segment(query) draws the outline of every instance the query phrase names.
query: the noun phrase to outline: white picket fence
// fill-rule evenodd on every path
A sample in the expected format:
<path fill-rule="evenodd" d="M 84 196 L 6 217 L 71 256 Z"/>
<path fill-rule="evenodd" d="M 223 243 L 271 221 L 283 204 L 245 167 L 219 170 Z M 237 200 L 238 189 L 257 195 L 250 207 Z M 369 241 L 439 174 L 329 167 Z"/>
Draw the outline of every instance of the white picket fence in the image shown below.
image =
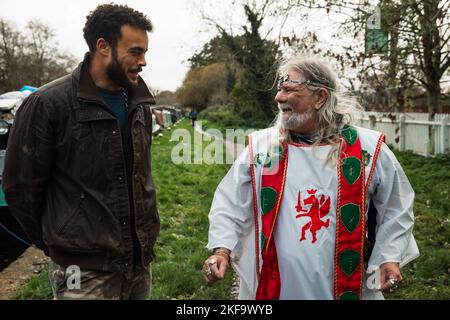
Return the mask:
<path fill-rule="evenodd" d="M 367 128 L 383 132 L 386 136 L 386 142 L 401 151 L 410 150 L 417 154 L 428 156 L 431 154 L 441 154 L 450 152 L 450 114 L 437 114 L 433 122 L 428 121 L 428 113 L 398 113 L 376 112 L 365 112 L 361 117 L 356 119 L 355 124 Z M 430 140 L 429 136 L 429 128 L 432 128 Z"/>

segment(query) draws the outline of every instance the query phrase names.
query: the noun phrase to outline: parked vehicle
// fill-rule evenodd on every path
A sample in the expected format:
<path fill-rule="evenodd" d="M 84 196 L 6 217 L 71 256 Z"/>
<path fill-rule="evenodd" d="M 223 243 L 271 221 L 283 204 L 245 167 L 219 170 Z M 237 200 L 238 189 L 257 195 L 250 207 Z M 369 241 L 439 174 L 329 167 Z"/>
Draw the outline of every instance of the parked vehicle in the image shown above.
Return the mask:
<path fill-rule="evenodd" d="M 0 207 L 8 206 L 7 205 L 4 198 L 4 194 L 1 185 L 3 173 L 3 169 L 4 159 L 6 152 L 8 138 L 10 129 L 13 123 L 16 112 L 26 97 L 31 94 L 33 90 L 37 90 L 33 87 L 25 86 L 19 91 L 14 91 L 5 93 L 0 96 Z"/>
<path fill-rule="evenodd" d="M 9 134 L 16 113 L 23 101 L 36 88 L 28 86 L 25 86 L 19 91 L 8 92 L 0 95 L 0 253 L 0 271 L 7 266 L 25 251 L 29 246 L 29 240 L 19 224 L 9 210 L 5 198 L 4 193 L 1 186 L 3 175 L 4 162 Z"/>
<path fill-rule="evenodd" d="M 162 111 L 154 108 L 152 111 L 153 115 L 155 115 L 155 119 L 157 124 L 162 128 L 164 128 L 164 120 Z"/>
<path fill-rule="evenodd" d="M 166 128 L 170 128 L 173 125 L 172 120 L 171 112 L 170 112 L 167 110 L 163 110 L 163 114 L 164 122 Z"/>
<path fill-rule="evenodd" d="M 153 135 L 159 133 L 157 132 L 161 131 L 161 126 L 157 123 L 155 114 L 152 114 L 152 133 Z"/>
<path fill-rule="evenodd" d="M 156 106 L 152 108 L 152 111 L 156 118 L 156 122 L 163 128 L 165 129 L 169 128 L 175 124 L 182 116 L 182 112 L 175 107 L 171 106 L 167 106 L 159 105 L 161 106 Z"/>

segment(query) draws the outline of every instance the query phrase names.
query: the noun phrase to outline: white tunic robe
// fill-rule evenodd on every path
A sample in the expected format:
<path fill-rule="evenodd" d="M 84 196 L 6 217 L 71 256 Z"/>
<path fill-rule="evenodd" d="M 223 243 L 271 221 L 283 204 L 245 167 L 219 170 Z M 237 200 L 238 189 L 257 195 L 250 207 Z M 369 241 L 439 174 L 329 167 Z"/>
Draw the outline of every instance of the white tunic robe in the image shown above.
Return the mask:
<path fill-rule="evenodd" d="M 336 167 L 327 166 L 324 162 L 331 146 L 310 147 L 290 144 L 288 148 L 288 162 L 287 175 L 281 206 L 274 233 L 274 237 L 277 250 L 281 284 L 280 299 L 333 299 L 334 262 L 337 194 L 338 179 Z M 252 199 L 253 195 L 250 171 L 250 155 L 248 146 L 235 162 L 216 190 L 209 217 L 210 225 L 208 248 L 223 247 L 230 249 L 233 267 L 240 277 L 240 299 L 255 299 L 258 282 L 256 272 L 255 249 L 255 228 Z M 367 194 L 367 205 L 372 198 L 377 211 L 377 226 L 376 243 L 368 265 L 379 266 L 386 262 L 399 262 L 402 266 L 416 258 L 419 254 L 412 232 L 414 220 L 412 211 L 414 192 L 398 161 L 383 142 Z M 311 220 L 307 217 L 296 217 L 299 191 L 301 198 L 300 204 L 304 210 L 308 210 L 308 206 L 303 203 L 310 189 L 315 189 L 317 198 L 323 195 L 331 200 L 330 212 L 322 220 L 329 220 L 328 228 L 324 226 L 316 232 L 317 241 L 313 243 L 311 231 L 305 230 L 305 240 L 300 241 L 302 227 Z M 364 280 L 363 299 L 383 299 L 380 291 L 368 289 Z M 369 137 L 370 130 L 358 128 L 363 149 L 374 150 L 373 142 L 368 143 L 369 139 L 364 139 L 365 133 Z M 272 128 L 258 136 L 274 134 Z M 369 165 L 366 172 L 370 171 Z M 257 192 L 259 198 L 259 186 Z"/>

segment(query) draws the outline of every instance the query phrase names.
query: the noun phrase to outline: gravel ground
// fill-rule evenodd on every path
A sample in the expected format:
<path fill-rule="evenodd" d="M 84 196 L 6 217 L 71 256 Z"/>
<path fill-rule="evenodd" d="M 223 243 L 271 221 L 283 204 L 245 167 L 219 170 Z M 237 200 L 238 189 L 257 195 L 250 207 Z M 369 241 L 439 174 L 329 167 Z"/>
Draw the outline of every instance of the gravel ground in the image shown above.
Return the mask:
<path fill-rule="evenodd" d="M 40 273 L 49 261 L 49 258 L 45 256 L 43 252 L 30 246 L 23 254 L 0 273 L 0 300 L 6 300 L 29 279 L 33 276 Z"/>

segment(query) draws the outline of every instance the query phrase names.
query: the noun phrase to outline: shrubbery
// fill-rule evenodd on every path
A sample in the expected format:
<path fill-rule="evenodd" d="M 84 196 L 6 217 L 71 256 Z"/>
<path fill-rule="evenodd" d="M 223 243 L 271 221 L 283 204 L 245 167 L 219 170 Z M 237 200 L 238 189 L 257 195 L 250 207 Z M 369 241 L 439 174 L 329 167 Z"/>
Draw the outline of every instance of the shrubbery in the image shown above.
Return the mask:
<path fill-rule="evenodd" d="M 267 128 L 271 124 L 268 122 L 251 116 L 251 115 L 244 117 L 239 116 L 237 112 L 233 111 L 233 109 L 228 106 L 224 105 L 218 105 L 210 107 L 203 110 L 199 113 L 199 120 L 207 120 L 213 124 L 218 128 L 231 128 L 236 129 L 238 128 L 247 129 L 251 128 L 256 129 Z"/>

